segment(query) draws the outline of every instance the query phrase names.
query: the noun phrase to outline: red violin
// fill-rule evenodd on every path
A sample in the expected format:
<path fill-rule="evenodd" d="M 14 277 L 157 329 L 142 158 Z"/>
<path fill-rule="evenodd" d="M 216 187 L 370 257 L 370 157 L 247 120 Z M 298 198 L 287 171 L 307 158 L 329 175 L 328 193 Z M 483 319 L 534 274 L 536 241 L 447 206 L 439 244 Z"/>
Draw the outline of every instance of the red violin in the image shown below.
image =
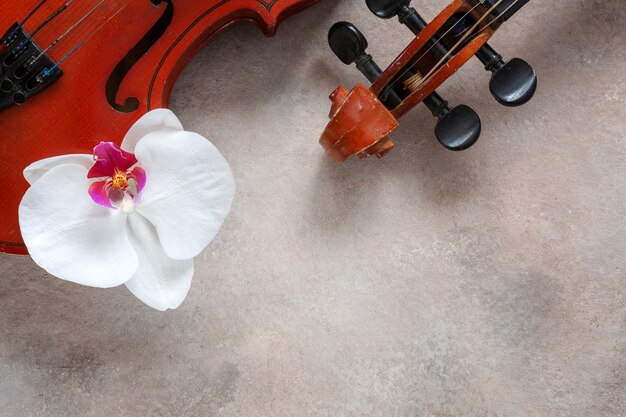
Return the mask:
<path fill-rule="evenodd" d="M 3 191 L 0 200 L 0 252 L 26 254 L 18 226 L 18 205 L 28 186 L 22 175 L 23 169 L 34 161 L 57 155 L 77 153 L 90 154 L 94 146 L 104 140 L 119 141 L 134 122 L 149 110 L 167 106 L 174 82 L 186 64 L 199 49 L 222 30 L 237 21 L 252 21 L 268 36 L 274 34 L 280 21 L 318 0 L 25 0 L 6 3 L 0 18 L 0 71 L 0 176 L 3 180 Z"/>

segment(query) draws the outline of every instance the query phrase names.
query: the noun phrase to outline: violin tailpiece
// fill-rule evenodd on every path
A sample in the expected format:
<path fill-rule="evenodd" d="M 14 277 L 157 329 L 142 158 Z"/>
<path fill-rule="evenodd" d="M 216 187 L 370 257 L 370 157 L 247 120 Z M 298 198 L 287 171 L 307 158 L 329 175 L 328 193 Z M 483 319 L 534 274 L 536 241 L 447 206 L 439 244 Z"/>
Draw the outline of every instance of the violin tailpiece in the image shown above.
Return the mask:
<path fill-rule="evenodd" d="M 0 55 L 0 111 L 4 110 L 15 105 L 20 105 L 25 103 L 27 99 L 43 91 L 60 78 L 63 73 L 33 38 L 20 24 L 15 23 L 6 33 L 0 42 L 6 47 Z"/>

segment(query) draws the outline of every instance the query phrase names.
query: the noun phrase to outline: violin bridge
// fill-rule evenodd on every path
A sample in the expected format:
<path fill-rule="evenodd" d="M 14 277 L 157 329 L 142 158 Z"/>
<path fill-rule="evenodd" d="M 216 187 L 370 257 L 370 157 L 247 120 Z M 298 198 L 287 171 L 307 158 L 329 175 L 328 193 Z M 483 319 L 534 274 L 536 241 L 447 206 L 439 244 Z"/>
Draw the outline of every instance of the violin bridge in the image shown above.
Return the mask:
<path fill-rule="evenodd" d="M 6 33 L 0 41 L 3 47 L 0 57 L 0 111 L 15 105 L 20 105 L 25 103 L 27 99 L 43 91 L 61 77 L 63 73 L 27 32 L 16 22 Z"/>

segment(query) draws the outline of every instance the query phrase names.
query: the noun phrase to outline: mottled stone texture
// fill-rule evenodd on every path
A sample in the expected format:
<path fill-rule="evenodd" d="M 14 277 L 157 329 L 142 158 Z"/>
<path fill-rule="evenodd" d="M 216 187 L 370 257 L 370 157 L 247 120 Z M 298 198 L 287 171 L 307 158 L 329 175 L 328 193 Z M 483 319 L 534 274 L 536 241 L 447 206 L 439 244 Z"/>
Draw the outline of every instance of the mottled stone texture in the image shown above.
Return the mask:
<path fill-rule="evenodd" d="M 328 94 L 340 83 L 351 87 L 361 75 L 337 61 L 326 45 L 326 30 L 337 20 L 350 20 L 362 28 L 380 65 L 387 65 L 411 38 L 395 20 L 381 21 L 370 15 L 362 1 L 325 1 L 284 23 L 275 39 L 264 39 L 251 24 L 231 28 L 200 53 L 183 74 L 174 91 L 172 107 L 188 128 L 209 136 L 230 161 L 239 187 L 233 211 L 217 239 L 197 261 L 197 272 L 189 297 L 179 310 L 162 314 L 143 306 L 123 287 L 111 290 L 85 288 L 50 277 L 26 257 L 0 255 L 0 416 L 224 416 L 617 417 L 626 415 L 626 17 L 623 0 L 535 0 L 500 31 L 492 43 L 504 56 L 523 56 L 537 68 L 541 83 L 535 100 L 520 109 L 500 107 L 488 93 L 488 76 L 475 59 L 439 91 L 452 102 L 471 105 L 481 114 L 485 130 L 479 143 L 466 153 L 448 153 L 433 140 L 433 119 L 422 105 L 406 117 L 394 137 L 398 148 L 384 160 L 351 161 L 339 167 L 325 157 L 316 141 L 327 120 Z M 431 19 L 446 1 L 414 2 Z"/>

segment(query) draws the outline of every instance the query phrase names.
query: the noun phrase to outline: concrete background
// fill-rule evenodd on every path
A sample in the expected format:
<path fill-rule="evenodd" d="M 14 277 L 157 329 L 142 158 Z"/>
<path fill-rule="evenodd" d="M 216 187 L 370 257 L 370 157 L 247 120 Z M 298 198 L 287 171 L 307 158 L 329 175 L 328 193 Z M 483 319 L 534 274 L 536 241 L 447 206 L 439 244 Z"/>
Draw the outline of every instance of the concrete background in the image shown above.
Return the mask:
<path fill-rule="evenodd" d="M 326 31 L 337 20 L 350 20 L 362 28 L 381 67 L 387 65 L 411 38 L 395 21 L 378 21 L 359 0 L 325 1 L 284 23 L 275 39 L 264 39 L 252 24 L 233 27 L 208 46 L 185 71 L 175 89 L 172 107 L 188 128 L 209 136 L 231 163 L 239 189 L 234 208 L 218 238 L 196 262 L 197 274 L 188 298 L 179 310 L 162 314 L 145 307 L 124 288 L 99 291 L 50 278 L 28 258 L 0 255 L 0 416 L 243 416 L 622 417 L 626 415 L 626 177 L 626 15 L 622 0 L 535 0 L 497 34 L 492 44 L 507 57 L 518 55 L 533 63 L 541 78 L 536 99 L 523 108 L 509 109 L 497 105 L 488 92 L 488 75 L 475 60 L 439 90 L 450 102 L 471 104 L 482 116 L 484 132 L 477 146 L 462 154 L 443 150 L 433 138 L 433 119 L 422 105 L 406 117 L 394 137 L 398 148 L 384 160 L 351 161 L 339 167 L 325 158 L 317 142 L 329 109 L 328 95 L 340 82 L 349 87 L 362 78 L 355 70 L 339 63 L 326 46 Z M 422 2 L 421 13 L 431 19 L 447 1 Z"/>

